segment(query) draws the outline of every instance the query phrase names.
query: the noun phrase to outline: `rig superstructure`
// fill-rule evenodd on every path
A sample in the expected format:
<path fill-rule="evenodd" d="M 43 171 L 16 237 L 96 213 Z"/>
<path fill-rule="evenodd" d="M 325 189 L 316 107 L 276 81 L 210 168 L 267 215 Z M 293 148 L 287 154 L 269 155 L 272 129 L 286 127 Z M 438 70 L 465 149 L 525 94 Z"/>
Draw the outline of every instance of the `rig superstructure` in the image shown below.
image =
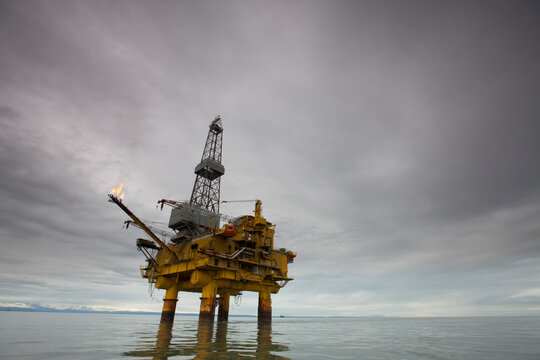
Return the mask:
<path fill-rule="evenodd" d="M 162 206 L 167 205 L 173 207 L 168 225 L 175 233 L 167 240 L 160 239 L 153 230 L 130 211 L 123 202 L 119 190 L 113 189 L 109 195 L 110 201 L 116 204 L 132 219 L 131 223 L 143 230 L 152 240 L 141 238 L 137 240 L 137 247 L 146 256 L 146 264 L 141 267 L 142 276 L 157 288 L 165 290 L 161 322 L 173 322 L 179 291 L 196 292 L 201 293 L 199 321 L 214 321 L 216 305 L 218 309 L 218 321 L 228 321 L 230 297 L 238 295 L 245 291 L 257 292 L 259 297 L 258 310 L 258 321 L 271 321 L 272 312 L 271 295 L 276 293 L 292 279 L 288 274 L 288 264 L 293 262 L 296 255 L 293 251 L 274 248 L 275 225 L 267 221 L 262 215 L 262 204 L 260 200 L 252 200 L 255 204 L 254 215 L 246 215 L 233 218 L 219 213 L 220 197 L 220 178 L 226 171 L 221 163 L 223 128 L 221 119 L 218 115 L 211 123 L 201 161 L 195 168 L 196 178 L 190 201 L 185 202 L 163 199 L 157 202 Z M 228 222 L 220 227 L 222 220 Z"/>

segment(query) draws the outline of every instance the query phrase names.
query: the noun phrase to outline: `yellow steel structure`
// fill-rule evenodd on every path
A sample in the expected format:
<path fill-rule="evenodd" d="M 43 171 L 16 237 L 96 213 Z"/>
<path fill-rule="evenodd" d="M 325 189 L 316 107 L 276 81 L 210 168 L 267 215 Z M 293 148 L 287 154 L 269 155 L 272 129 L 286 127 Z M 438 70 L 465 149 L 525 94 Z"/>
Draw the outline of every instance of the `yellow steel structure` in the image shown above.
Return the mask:
<path fill-rule="evenodd" d="M 260 200 L 253 200 L 255 204 L 254 215 L 246 215 L 232 219 L 219 229 L 219 196 L 219 177 L 225 173 L 221 161 L 221 138 L 223 130 L 219 115 L 211 124 L 202 160 L 195 170 L 197 177 L 190 203 L 163 199 L 159 203 L 173 206 L 169 226 L 175 230 L 175 236 L 168 241 L 161 240 L 138 218 L 122 203 L 121 188 L 112 190 L 108 197 L 132 218 L 134 223 L 149 235 L 152 240 L 138 239 L 137 246 L 146 256 L 147 264 L 141 267 L 141 275 L 157 288 L 166 290 L 165 294 L 161 322 L 173 322 L 179 291 L 201 293 L 200 312 L 199 317 L 200 321 L 214 321 L 215 307 L 219 306 L 218 321 L 224 321 L 228 319 L 230 296 L 236 296 L 245 291 L 257 292 L 259 296 L 258 317 L 262 322 L 271 320 L 271 294 L 275 294 L 292 279 L 288 274 L 288 264 L 294 261 L 296 254 L 289 250 L 275 248 L 274 241 L 275 225 L 266 220 L 262 215 L 262 204 Z"/>
<path fill-rule="evenodd" d="M 257 201 L 255 207 L 255 216 L 243 216 L 226 225 L 222 229 L 195 237 L 176 244 L 171 242 L 168 246 L 172 252 L 159 250 L 155 262 L 148 262 L 147 266 L 141 267 L 142 276 L 155 284 L 156 288 L 167 289 L 163 313 L 175 310 L 167 303 L 177 299 L 178 291 L 201 292 L 200 319 L 212 321 L 216 305 L 219 301 L 219 313 L 218 320 L 227 320 L 228 314 L 229 297 L 237 295 L 243 291 L 259 292 L 259 318 L 269 320 L 271 315 L 271 305 L 270 294 L 278 292 L 292 278 L 288 277 L 288 263 L 292 262 L 296 255 L 291 251 L 274 249 L 274 225 L 261 216 L 261 202 Z"/>
<path fill-rule="evenodd" d="M 179 291 L 201 292 L 200 321 L 214 321 L 215 307 L 219 302 L 218 321 L 228 320 L 229 297 L 237 295 L 244 291 L 259 292 L 259 301 L 258 314 L 259 320 L 271 320 L 271 294 L 275 294 L 292 278 L 288 276 L 288 263 L 293 262 L 296 254 L 290 250 L 274 248 L 274 237 L 275 225 L 267 221 L 261 214 L 262 202 L 257 200 L 255 206 L 254 216 L 248 215 L 239 217 L 221 229 L 177 242 L 172 241 L 166 244 L 162 241 L 114 195 L 109 195 L 110 199 L 119 206 L 132 218 L 134 222 L 152 238 L 159 247 L 147 240 L 139 241 L 137 245 L 158 250 L 156 256 L 147 259 L 147 265 L 141 267 L 141 275 L 158 288 L 166 290 L 162 313 L 162 321 L 173 321 Z"/>

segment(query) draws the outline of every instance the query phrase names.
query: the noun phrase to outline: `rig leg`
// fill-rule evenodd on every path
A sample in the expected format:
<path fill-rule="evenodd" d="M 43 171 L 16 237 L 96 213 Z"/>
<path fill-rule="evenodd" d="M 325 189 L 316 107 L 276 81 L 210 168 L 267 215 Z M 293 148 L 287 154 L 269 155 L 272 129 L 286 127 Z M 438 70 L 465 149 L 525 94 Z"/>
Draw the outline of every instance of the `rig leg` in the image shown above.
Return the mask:
<path fill-rule="evenodd" d="M 215 282 L 211 282 L 204 286 L 202 290 L 202 294 L 200 306 L 199 322 L 213 322 L 214 320 L 216 301 L 217 288 Z"/>
<path fill-rule="evenodd" d="M 271 295 L 269 291 L 261 291 L 260 293 L 259 291 L 258 313 L 258 321 L 261 322 L 271 322 L 272 316 Z"/>
<path fill-rule="evenodd" d="M 160 323 L 173 323 L 177 301 L 178 301 L 178 287 L 174 286 L 166 290 L 165 298 L 162 300 L 164 301 Z"/>
<path fill-rule="evenodd" d="M 227 292 L 225 292 L 220 295 L 220 300 L 218 310 L 218 322 L 221 322 L 228 321 L 229 308 L 230 298 L 230 294 Z"/>

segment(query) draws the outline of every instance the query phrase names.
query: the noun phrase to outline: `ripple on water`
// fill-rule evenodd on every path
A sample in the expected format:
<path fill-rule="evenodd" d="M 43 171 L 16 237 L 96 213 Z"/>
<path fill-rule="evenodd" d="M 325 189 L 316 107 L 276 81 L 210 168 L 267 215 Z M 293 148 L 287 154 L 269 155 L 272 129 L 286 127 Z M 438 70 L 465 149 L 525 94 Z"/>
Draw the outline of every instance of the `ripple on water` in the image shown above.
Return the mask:
<path fill-rule="evenodd" d="M 231 318 L 229 323 L 199 324 L 196 317 L 177 316 L 173 328 L 159 327 L 159 316 L 39 313 L 2 312 L 0 316 L 0 359 L 117 359 L 121 357 L 128 359 L 243 359 L 247 358 L 268 359 L 361 359 L 365 360 L 386 359 L 430 359 L 435 360 L 458 359 L 476 359 L 505 360 L 540 359 L 540 318 L 454 318 L 410 319 L 314 319 L 276 318 L 271 325 L 258 325 L 255 318 Z"/>

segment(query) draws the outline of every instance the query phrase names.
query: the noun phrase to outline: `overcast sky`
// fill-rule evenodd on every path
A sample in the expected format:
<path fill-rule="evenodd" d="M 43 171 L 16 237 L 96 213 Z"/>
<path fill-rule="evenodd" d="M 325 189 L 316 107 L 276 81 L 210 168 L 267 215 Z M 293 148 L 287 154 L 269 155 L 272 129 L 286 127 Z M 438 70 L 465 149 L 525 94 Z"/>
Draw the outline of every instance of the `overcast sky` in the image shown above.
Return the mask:
<path fill-rule="evenodd" d="M 262 199 L 264 217 L 277 225 L 276 246 L 294 249 L 299 255 L 288 271 L 295 279 L 273 298 L 274 314 L 305 315 L 464 316 L 473 315 L 540 315 L 540 1 L 16 1 L 0 0 L 0 241 L 0 303 L 161 311 L 163 291 L 148 295 L 148 285 L 138 272 L 145 259 L 136 249 L 135 240 L 143 234 L 137 229 L 122 230 L 126 215 L 106 200 L 109 189 L 123 181 L 126 192 L 125 203 L 141 218 L 165 222 L 170 214 L 155 209 L 155 202 L 162 198 L 188 200 L 210 122 L 220 113 L 224 127 L 222 199 Z M 257 295 L 245 293 L 240 306 L 232 306 L 230 314 L 256 314 Z M 181 293 L 177 312 L 198 312 L 199 294 Z M 223 204 L 221 211 L 233 216 L 252 213 L 252 204 Z"/>

